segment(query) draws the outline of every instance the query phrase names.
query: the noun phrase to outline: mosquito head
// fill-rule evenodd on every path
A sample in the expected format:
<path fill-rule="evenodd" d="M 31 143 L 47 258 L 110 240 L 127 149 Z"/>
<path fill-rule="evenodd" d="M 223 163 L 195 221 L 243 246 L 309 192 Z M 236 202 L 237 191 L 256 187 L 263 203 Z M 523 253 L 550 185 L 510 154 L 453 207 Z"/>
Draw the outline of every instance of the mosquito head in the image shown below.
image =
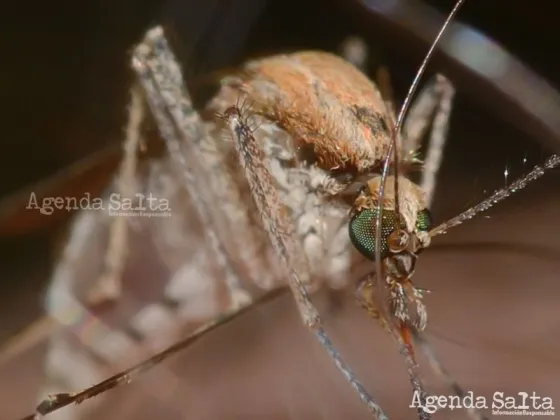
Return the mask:
<path fill-rule="evenodd" d="M 382 178 L 379 174 L 370 179 L 360 192 L 354 203 L 349 224 L 350 237 L 353 244 L 361 254 L 372 261 L 376 260 L 376 246 L 380 247 L 380 260 L 408 257 L 413 260 L 418 252 L 429 245 L 430 236 L 428 232 L 431 227 L 431 218 L 430 213 L 426 206 L 422 189 L 404 177 L 399 178 L 399 186 L 400 206 L 396 206 L 397 202 L 395 193 L 393 176 L 389 177 L 388 184 L 383 196 L 381 219 L 381 234 L 378 244 L 377 239 L 378 220 L 379 216 L 379 188 Z M 412 274 L 413 264 L 397 264 L 401 269 L 397 277 L 408 277 Z"/>
<path fill-rule="evenodd" d="M 394 175 L 386 177 L 387 187 L 381 195 L 380 188 L 383 179 L 382 175 L 376 175 L 367 182 L 358 195 L 352 208 L 349 225 L 349 232 L 352 243 L 362 255 L 375 262 L 377 277 L 382 279 L 382 284 L 389 287 L 390 305 L 386 312 L 398 319 L 399 333 L 412 355 L 411 344 L 407 333 L 410 322 L 421 331 L 426 327 L 427 313 L 422 300 L 424 290 L 415 287 L 411 281 L 419 252 L 430 244 L 431 216 L 426 204 L 423 192 L 420 187 L 404 177 L 400 177 L 396 183 Z M 397 195 L 400 199 L 397 206 Z M 393 188 L 398 184 L 399 188 Z"/>
<path fill-rule="evenodd" d="M 391 309 L 387 308 L 386 302 L 383 302 L 382 312 L 384 317 L 391 315 L 397 318 L 400 331 L 396 331 L 393 324 L 393 332 L 400 335 L 405 345 L 410 348 L 409 324 L 412 318 L 408 308 L 410 302 L 416 302 L 416 318 L 413 324 L 418 330 L 423 330 L 427 322 L 427 314 L 422 299 L 424 290 L 415 287 L 410 280 L 415 268 L 417 254 L 430 243 L 431 218 L 420 188 L 399 174 L 399 138 L 403 121 L 422 76 L 439 40 L 464 1 L 458 0 L 442 26 L 423 61 L 409 89 L 392 130 L 391 141 L 383 159 L 380 175 L 372 178 L 356 200 L 350 222 L 350 235 L 353 243 L 361 253 L 375 262 L 377 283 L 389 286 Z M 392 176 L 389 169 L 393 166 Z"/>

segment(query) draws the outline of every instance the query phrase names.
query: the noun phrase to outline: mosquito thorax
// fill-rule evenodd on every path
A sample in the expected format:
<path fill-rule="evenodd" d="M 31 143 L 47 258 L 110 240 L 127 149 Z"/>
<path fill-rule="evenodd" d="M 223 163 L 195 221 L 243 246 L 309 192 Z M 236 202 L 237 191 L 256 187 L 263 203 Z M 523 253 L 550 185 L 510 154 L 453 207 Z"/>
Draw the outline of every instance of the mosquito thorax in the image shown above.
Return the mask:
<path fill-rule="evenodd" d="M 254 106 L 264 116 L 276 122 L 288 132 L 294 134 L 299 146 L 310 145 L 315 155 L 317 163 L 324 171 L 338 168 L 363 174 L 383 160 L 391 141 L 391 121 L 387 113 L 385 102 L 375 84 L 363 73 L 347 61 L 330 53 L 319 51 L 303 51 L 295 53 L 271 56 L 247 62 L 243 69 L 241 89 L 254 102 Z"/>
<path fill-rule="evenodd" d="M 400 215 L 395 211 L 394 177 L 389 176 L 385 185 L 381 227 L 382 231 L 381 235 L 380 254 L 382 259 L 395 255 L 406 253 L 415 255 L 422 249 L 429 245 L 429 237 L 428 232 L 431 226 L 431 215 L 426 206 L 423 192 L 420 187 L 404 177 L 399 177 Z M 379 199 L 378 193 L 382 176 L 376 175 L 368 180 L 358 194 L 351 209 L 349 228 L 350 239 L 358 251 L 365 257 L 371 260 L 375 260 L 376 236 L 377 221 L 379 217 L 378 210 Z"/>

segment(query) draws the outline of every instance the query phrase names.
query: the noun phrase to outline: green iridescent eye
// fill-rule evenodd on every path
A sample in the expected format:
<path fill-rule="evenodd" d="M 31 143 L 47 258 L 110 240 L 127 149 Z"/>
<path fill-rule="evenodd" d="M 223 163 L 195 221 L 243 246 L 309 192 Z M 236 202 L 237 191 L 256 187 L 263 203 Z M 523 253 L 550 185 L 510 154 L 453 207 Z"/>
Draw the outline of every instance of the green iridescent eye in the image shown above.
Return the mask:
<path fill-rule="evenodd" d="M 362 255 L 371 260 L 375 260 L 375 248 L 377 217 L 378 213 L 377 209 L 366 209 L 353 216 L 349 224 L 349 232 L 351 241 L 356 248 Z M 394 231 L 397 222 L 396 211 L 384 210 L 382 214 L 383 219 L 381 226 L 382 228 L 380 250 L 382 259 L 386 257 L 389 251 L 387 241 L 388 236 Z"/>
<path fill-rule="evenodd" d="M 432 226 L 432 219 L 431 214 L 428 209 L 426 209 L 419 211 L 417 215 L 416 226 L 417 230 L 425 232 L 430 230 Z"/>

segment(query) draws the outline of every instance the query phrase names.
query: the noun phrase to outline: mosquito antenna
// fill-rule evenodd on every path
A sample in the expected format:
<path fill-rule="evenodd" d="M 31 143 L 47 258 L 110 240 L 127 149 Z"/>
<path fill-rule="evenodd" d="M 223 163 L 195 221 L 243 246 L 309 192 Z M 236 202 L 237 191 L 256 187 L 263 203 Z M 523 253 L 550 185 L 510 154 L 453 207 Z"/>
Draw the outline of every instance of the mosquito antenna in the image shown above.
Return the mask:
<path fill-rule="evenodd" d="M 392 134 L 392 138 L 385 156 L 381 181 L 378 192 L 377 216 L 376 225 L 375 250 L 376 269 L 379 283 L 381 280 L 382 273 L 381 260 L 381 250 L 380 246 L 381 242 L 382 220 L 384 192 L 385 186 L 390 164 L 390 157 L 393 152 L 395 167 L 394 185 L 395 203 L 395 209 L 397 220 L 397 228 L 400 227 L 400 217 L 398 187 L 398 174 L 397 170 L 398 164 L 398 156 L 396 144 L 398 135 L 403 123 L 404 117 L 409 107 L 413 96 L 419 84 L 419 80 L 425 72 L 427 65 L 433 54 L 436 46 L 461 6 L 465 0 L 458 0 L 439 31 L 423 61 L 419 68 L 406 96 L 397 118 Z"/>
<path fill-rule="evenodd" d="M 545 172 L 560 166 L 560 155 L 552 155 L 546 160 L 544 164 L 535 166 L 532 171 L 514 181 L 506 187 L 497 190 L 492 195 L 481 202 L 458 215 L 432 229 L 428 234 L 432 237 L 445 233 L 449 229 L 459 225 L 472 218 L 477 214 L 485 211 L 522 189 L 532 182 L 543 176 Z"/>

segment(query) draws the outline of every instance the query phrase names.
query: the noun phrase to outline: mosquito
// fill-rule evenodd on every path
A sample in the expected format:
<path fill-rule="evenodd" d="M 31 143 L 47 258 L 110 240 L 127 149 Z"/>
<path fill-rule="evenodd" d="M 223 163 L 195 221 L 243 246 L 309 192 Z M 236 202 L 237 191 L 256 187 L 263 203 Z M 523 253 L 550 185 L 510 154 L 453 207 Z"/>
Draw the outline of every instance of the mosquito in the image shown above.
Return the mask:
<path fill-rule="evenodd" d="M 433 228 L 429 209 L 454 89 L 446 79 L 438 75 L 410 114 L 423 116 L 436 108 L 424 179 L 421 187 L 403 176 L 404 167 L 417 165 L 416 145 L 428 124 L 414 119 L 400 131 L 418 82 L 441 35 L 463 2 L 458 1 L 429 51 L 396 118 L 390 106 L 391 98 L 384 98 L 365 76 L 337 56 L 318 52 L 303 52 L 251 61 L 240 71 L 221 80 L 221 90 L 206 107 L 212 115 L 219 114 L 209 126 L 193 107 L 183 83 L 180 69 L 160 27 L 150 30 L 133 55 L 133 67 L 140 82 L 132 90 L 128 133 L 118 189 L 128 196 L 137 190 L 135 154 L 147 125 L 156 126 L 170 153 L 164 162 L 170 164 L 191 199 L 190 205 L 201 221 L 211 257 L 225 278 L 229 295 L 228 310 L 210 324 L 199 326 L 189 337 L 136 366 L 77 393 L 56 393 L 45 399 L 27 419 L 39 418 L 72 403 L 80 403 L 132 379 L 190 344 L 199 337 L 270 297 L 272 292 L 285 283 L 287 278 L 302 318 L 375 418 L 386 419 L 386 414 L 345 363 L 322 327 L 321 320 L 309 296 L 318 286 L 316 278 L 327 277 L 323 281 L 333 287 L 345 282 L 350 269 L 352 244 L 362 256 L 374 263 L 375 271 L 357 282 L 357 294 L 362 305 L 389 330 L 402 348 L 414 389 L 426 395 L 415 369 L 412 337 L 420 334 L 427 324 L 427 312 L 422 300 L 425 291 L 411 282 L 419 252 L 430 245 L 432 238 L 490 208 L 560 164 L 559 156 L 551 156 L 545 163 L 477 205 Z M 116 250 L 118 258 L 106 261 L 113 273 L 121 273 L 127 226 L 119 219 L 113 223 L 109 251 Z M 80 301 L 66 294 L 57 300 L 71 310 L 83 311 Z M 240 268 L 249 267 L 249 279 L 260 287 L 260 292 L 247 292 Z M 109 287 L 108 295 L 119 295 L 112 276 L 100 282 Z M 247 228 L 256 217 L 263 226 L 256 234 Z M 255 203 L 250 209 L 231 205 L 248 199 Z M 374 290 L 389 292 L 389 301 L 374 296 Z M 235 156 L 234 163 L 224 160 L 224 149 Z M 245 253 L 236 257 L 230 250 L 238 248 Z M 216 169 L 222 166 L 231 169 L 226 175 Z M 260 250 L 264 238 L 272 244 Z M 224 214 L 238 222 L 233 227 Z M 98 302 L 98 293 L 86 297 Z M 153 222 L 161 228 L 167 220 Z M 93 215 L 85 215 L 91 227 Z M 207 138 L 224 140 L 208 143 Z M 430 415 L 419 411 L 421 419 Z"/>

